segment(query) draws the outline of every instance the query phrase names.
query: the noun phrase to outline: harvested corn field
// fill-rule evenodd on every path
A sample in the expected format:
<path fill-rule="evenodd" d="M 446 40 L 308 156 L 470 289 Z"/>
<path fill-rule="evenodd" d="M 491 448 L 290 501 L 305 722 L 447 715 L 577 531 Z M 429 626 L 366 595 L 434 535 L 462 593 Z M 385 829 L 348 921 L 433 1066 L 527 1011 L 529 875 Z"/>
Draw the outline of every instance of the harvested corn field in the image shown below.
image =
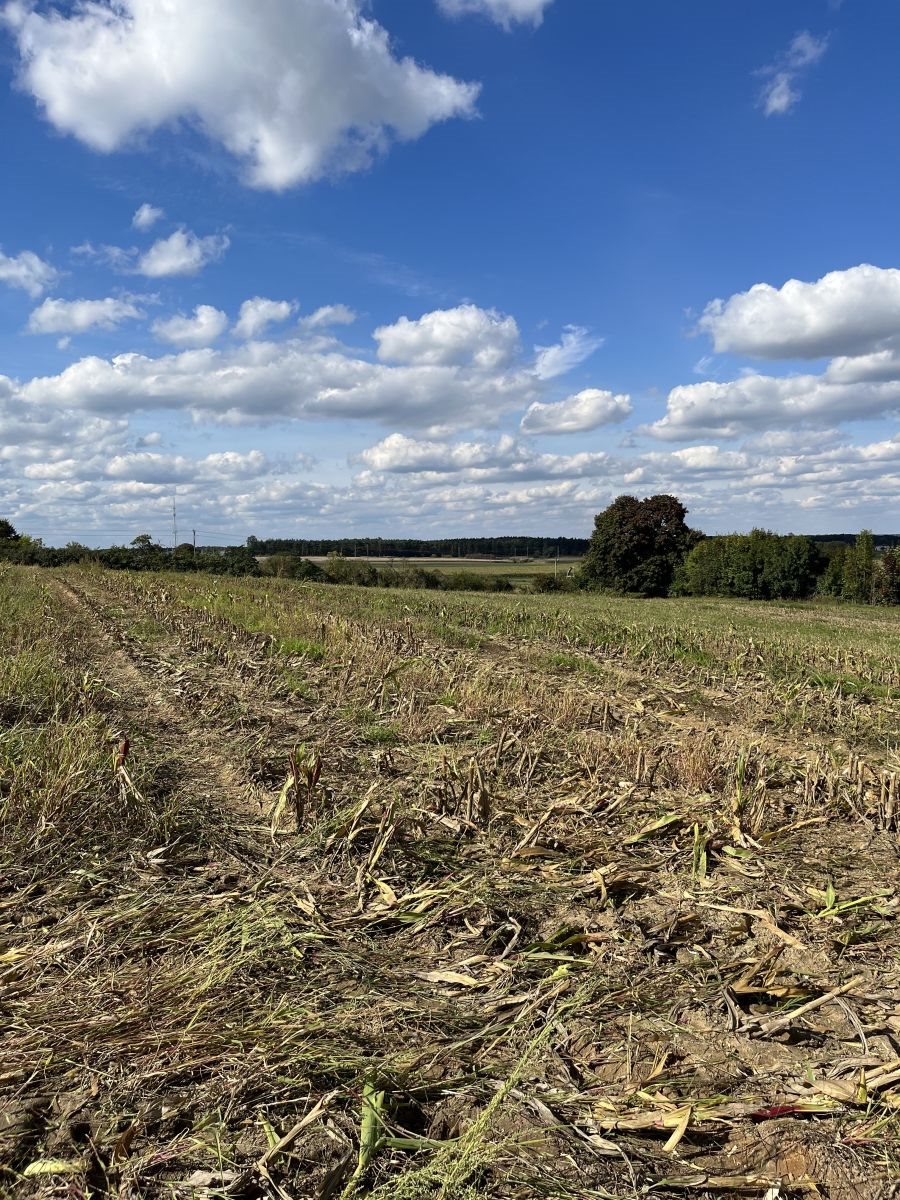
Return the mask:
<path fill-rule="evenodd" d="M 0 1184 L 11 1197 L 445 1198 L 822 1196 L 837 1200 L 891 1196 L 900 1156 L 900 876 L 900 615 L 887 611 L 723 602 L 444 595 L 104 571 L 6 569 L 0 575 L 0 809 L 3 839 L 0 969 L 5 1051 L 0 1071 Z"/>

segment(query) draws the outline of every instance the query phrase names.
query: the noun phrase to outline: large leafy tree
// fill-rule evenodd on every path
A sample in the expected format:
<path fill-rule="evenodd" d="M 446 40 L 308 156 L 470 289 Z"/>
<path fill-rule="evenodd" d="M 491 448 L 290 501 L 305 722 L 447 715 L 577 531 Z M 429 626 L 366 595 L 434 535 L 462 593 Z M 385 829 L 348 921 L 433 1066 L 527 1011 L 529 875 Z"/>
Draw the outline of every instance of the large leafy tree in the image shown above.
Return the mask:
<path fill-rule="evenodd" d="M 6 519 L 0 517 L 0 540 L 7 541 L 16 540 L 18 536 L 17 532 L 11 523 Z"/>
<path fill-rule="evenodd" d="M 687 509 L 674 495 L 659 494 L 643 500 L 627 495 L 621 496 L 595 518 L 595 526 L 589 549 L 582 566 L 581 576 L 589 585 L 648 596 L 668 595 L 677 568 L 691 548 L 703 535 L 687 527 L 685 520 Z"/>

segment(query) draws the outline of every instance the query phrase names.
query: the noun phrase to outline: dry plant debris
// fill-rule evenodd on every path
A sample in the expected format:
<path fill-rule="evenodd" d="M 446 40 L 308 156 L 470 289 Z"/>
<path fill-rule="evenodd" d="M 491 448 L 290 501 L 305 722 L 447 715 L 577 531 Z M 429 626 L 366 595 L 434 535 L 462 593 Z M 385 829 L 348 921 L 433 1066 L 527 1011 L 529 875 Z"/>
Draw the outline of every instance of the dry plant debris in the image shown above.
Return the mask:
<path fill-rule="evenodd" d="M 449 596 L 226 579 L 7 568 L 0 572 L 0 985 L 5 1051 L 0 1069 L 0 1186 L 9 1197 L 229 1198 L 731 1197 L 885 1198 L 893 1194 L 900 1142 L 899 830 L 900 626 L 896 613 L 703 601 L 650 603 L 591 598 Z"/>

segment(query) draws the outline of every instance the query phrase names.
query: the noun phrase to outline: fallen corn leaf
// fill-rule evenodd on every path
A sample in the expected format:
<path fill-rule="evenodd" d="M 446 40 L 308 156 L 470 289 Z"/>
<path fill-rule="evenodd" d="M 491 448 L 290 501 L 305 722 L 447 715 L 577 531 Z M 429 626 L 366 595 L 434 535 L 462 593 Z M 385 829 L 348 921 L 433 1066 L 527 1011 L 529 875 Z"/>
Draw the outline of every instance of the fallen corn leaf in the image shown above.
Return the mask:
<path fill-rule="evenodd" d="M 429 982 L 438 983 L 444 983 L 473 988 L 487 986 L 470 975 L 450 970 L 436 970 L 427 972 L 416 973 L 417 977 Z"/>

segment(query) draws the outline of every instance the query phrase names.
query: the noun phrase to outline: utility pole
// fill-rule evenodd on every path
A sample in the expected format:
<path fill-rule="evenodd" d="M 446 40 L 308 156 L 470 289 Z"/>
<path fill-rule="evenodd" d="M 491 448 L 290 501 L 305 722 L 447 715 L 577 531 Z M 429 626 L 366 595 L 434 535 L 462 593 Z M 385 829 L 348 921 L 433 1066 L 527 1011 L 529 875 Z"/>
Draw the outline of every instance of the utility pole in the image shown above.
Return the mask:
<path fill-rule="evenodd" d="M 555 564 L 554 579 L 558 578 L 559 554 L 559 547 L 557 543 L 556 551 Z"/>
<path fill-rule="evenodd" d="M 173 555 L 177 544 L 177 524 L 176 501 L 174 496 L 173 498 L 172 507 L 173 529 Z"/>
<path fill-rule="evenodd" d="M 193 553 L 193 557 L 196 557 L 196 530 L 192 530 Z"/>

